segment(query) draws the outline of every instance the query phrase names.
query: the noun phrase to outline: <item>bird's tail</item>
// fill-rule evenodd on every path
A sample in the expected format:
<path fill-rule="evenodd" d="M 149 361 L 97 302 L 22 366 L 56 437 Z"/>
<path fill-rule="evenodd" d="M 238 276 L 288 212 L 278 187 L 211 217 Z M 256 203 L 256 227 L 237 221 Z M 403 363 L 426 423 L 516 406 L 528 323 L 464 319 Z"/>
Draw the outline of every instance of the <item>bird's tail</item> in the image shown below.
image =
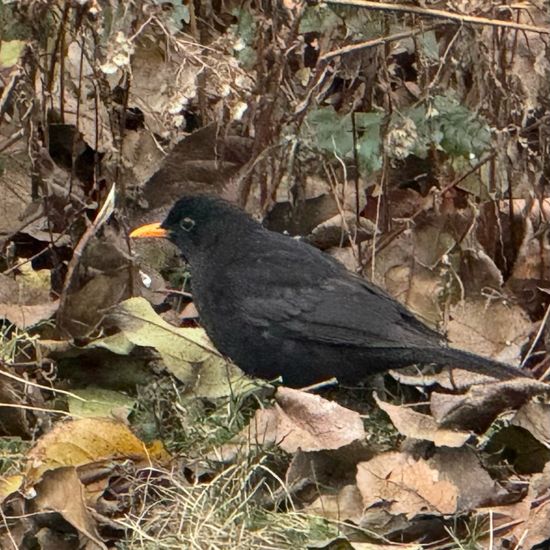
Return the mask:
<path fill-rule="evenodd" d="M 531 373 L 522 370 L 518 367 L 513 366 L 480 356 L 471 352 L 450 348 L 441 348 L 439 355 L 442 359 L 440 363 L 484 375 L 492 377 L 499 380 L 508 380 L 518 378 L 532 378 Z"/>

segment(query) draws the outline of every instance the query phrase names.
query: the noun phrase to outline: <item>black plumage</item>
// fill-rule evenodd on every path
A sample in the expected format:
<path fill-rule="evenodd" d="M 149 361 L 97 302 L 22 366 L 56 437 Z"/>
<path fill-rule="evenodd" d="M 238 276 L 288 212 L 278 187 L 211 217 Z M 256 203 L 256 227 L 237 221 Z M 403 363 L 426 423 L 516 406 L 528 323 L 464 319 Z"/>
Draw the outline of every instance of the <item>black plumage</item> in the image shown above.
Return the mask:
<path fill-rule="evenodd" d="M 523 376 L 516 368 L 460 350 L 449 348 L 443 336 L 428 327 L 403 306 L 375 285 L 348 271 L 337 261 L 306 243 L 267 230 L 240 209 L 214 197 L 194 196 L 178 200 L 160 227 L 179 248 L 191 268 L 193 297 L 203 326 L 216 347 L 250 375 L 270 379 L 282 376 L 285 384 L 300 387 L 334 377 L 343 382 L 356 382 L 372 374 L 417 363 L 450 365 L 504 379 Z"/>

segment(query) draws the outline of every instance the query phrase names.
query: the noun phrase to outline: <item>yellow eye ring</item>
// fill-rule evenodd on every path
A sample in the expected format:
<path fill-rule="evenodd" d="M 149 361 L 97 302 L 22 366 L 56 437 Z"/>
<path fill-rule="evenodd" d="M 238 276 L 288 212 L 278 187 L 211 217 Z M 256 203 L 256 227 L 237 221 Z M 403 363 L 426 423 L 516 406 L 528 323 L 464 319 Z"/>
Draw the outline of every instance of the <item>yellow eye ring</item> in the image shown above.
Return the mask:
<path fill-rule="evenodd" d="M 191 231 L 195 225 L 195 221 L 190 217 L 186 217 L 181 220 L 179 226 L 180 224 L 181 229 L 182 229 L 187 232 Z"/>

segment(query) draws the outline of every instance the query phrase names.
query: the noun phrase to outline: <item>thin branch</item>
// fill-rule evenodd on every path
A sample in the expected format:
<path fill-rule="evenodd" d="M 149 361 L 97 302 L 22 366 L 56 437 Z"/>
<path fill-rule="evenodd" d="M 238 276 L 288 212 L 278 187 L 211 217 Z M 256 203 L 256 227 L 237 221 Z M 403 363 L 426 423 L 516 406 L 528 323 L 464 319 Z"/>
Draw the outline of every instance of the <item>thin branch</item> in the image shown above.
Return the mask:
<path fill-rule="evenodd" d="M 326 4 L 361 7 L 373 10 L 389 11 L 393 12 L 410 13 L 423 16 L 448 19 L 462 23 L 467 23 L 515 29 L 542 34 L 550 34 L 550 27 L 544 27 L 528 25 L 515 22 L 463 14 L 442 10 L 402 4 L 395 4 L 387 2 L 380 2 L 369 0 L 325 0 Z"/>
<path fill-rule="evenodd" d="M 388 233 L 381 238 L 375 252 L 379 252 L 384 249 L 410 226 L 410 223 L 420 216 L 425 210 L 425 207 L 420 207 L 406 220 L 408 221 L 398 228 Z M 459 176 L 445 187 L 438 191 L 438 195 L 442 196 L 478 170 L 489 161 L 495 158 L 497 152 L 493 152 L 478 162 L 463 174 Z M 374 257 L 374 251 L 371 251 L 369 261 Z"/>
<path fill-rule="evenodd" d="M 428 32 L 444 24 L 440 22 L 426 27 L 413 29 L 374 39 L 342 47 L 324 54 L 319 57 L 319 61 L 325 61 L 332 58 L 361 50 L 410 37 Z"/>

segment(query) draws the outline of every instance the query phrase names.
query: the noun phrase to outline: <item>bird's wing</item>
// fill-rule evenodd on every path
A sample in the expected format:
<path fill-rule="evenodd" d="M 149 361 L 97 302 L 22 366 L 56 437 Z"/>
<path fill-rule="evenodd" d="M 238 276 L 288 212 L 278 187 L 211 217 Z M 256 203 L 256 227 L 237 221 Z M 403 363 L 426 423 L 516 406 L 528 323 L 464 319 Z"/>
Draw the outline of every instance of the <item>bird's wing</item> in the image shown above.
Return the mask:
<path fill-rule="evenodd" d="M 317 341 L 329 344 L 392 348 L 419 346 L 428 344 L 439 345 L 442 341 L 442 336 L 422 323 L 409 311 L 379 288 L 356 276 L 331 259 L 320 264 L 320 258 L 327 258 L 314 252 L 310 259 L 307 253 L 298 262 L 294 251 L 285 258 L 285 250 L 277 250 L 278 259 L 271 257 L 269 263 L 271 270 L 260 268 L 257 273 L 249 272 L 248 276 L 263 280 L 262 292 L 252 294 L 248 292 L 242 299 L 242 306 L 249 322 L 280 336 L 301 340 Z M 295 264 L 288 263 L 293 257 Z M 285 271 L 279 266 L 286 266 Z"/>

